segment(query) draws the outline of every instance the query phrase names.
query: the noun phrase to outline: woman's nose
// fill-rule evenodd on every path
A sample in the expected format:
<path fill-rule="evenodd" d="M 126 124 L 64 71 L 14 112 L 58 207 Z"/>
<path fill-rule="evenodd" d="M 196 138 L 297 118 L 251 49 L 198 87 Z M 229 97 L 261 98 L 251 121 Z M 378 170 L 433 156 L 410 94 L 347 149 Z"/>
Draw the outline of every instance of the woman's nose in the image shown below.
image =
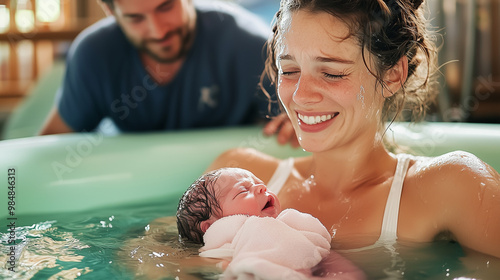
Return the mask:
<path fill-rule="evenodd" d="M 315 103 L 319 102 L 323 100 L 322 94 L 315 90 L 315 83 L 314 78 L 304 74 L 302 74 L 299 79 L 295 86 L 295 90 L 293 94 L 293 101 L 297 104 L 304 105 L 310 103 Z"/>

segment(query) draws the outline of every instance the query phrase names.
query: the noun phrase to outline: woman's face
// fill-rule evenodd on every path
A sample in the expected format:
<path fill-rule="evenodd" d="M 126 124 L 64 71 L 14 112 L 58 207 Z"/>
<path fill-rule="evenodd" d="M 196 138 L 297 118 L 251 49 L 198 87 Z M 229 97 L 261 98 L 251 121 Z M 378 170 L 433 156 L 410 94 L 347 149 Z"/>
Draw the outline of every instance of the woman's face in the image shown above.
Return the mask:
<path fill-rule="evenodd" d="M 279 70 L 278 83 L 278 91 L 279 97 L 291 120 L 301 145 L 307 151 L 316 152 L 352 144 L 354 139 L 373 139 L 378 127 L 384 99 L 381 94 L 381 87 L 375 87 L 376 79 L 367 68 L 363 60 L 361 48 L 355 37 L 349 37 L 349 30 L 347 25 L 342 21 L 324 12 L 314 13 L 303 11 L 292 12 L 285 15 L 281 24 L 282 36 L 278 42 L 276 53 L 276 63 Z M 365 52 L 366 62 L 370 65 L 370 56 Z"/>

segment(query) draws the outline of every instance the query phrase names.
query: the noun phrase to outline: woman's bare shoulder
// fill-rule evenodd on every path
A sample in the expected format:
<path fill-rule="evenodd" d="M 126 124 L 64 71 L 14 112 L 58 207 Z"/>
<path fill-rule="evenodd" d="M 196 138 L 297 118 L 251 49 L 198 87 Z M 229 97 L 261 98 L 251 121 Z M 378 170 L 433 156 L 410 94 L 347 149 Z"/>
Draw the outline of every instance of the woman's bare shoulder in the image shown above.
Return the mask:
<path fill-rule="evenodd" d="M 265 182 L 266 182 L 270 179 L 281 160 L 257 150 L 253 148 L 233 148 L 224 152 L 217 157 L 208 168 L 207 171 L 209 171 L 225 167 L 236 167 L 246 169 L 250 171 Z"/>
<path fill-rule="evenodd" d="M 417 157 L 409 171 L 408 197 L 414 197 L 413 201 L 421 201 L 420 208 L 431 213 L 428 217 L 432 217 L 437 228 L 451 233 L 457 241 L 465 247 L 496 256 L 500 256 L 500 238 L 500 225 L 495 218 L 500 216 L 500 175 L 493 168 L 473 154 L 462 151 L 457 151 L 431 158 Z"/>
<path fill-rule="evenodd" d="M 447 179 L 453 181 L 468 179 L 482 179 L 487 178 L 498 179 L 498 172 L 493 169 L 493 168 L 473 154 L 463 151 L 454 151 L 435 157 L 415 157 L 412 167 L 414 174 L 422 178 L 438 176 L 442 179 Z"/>
<path fill-rule="evenodd" d="M 409 170 L 407 178 L 411 185 L 415 186 L 418 191 L 422 196 L 426 194 L 429 198 L 433 197 L 437 199 L 447 198 L 448 202 L 468 201 L 471 195 L 475 196 L 479 193 L 483 192 L 485 188 L 500 195 L 500 177 L 499 173 L 486 163 L 473 154 L 462 151 L 455 151 L 435 157 L 415 157 Z"/>

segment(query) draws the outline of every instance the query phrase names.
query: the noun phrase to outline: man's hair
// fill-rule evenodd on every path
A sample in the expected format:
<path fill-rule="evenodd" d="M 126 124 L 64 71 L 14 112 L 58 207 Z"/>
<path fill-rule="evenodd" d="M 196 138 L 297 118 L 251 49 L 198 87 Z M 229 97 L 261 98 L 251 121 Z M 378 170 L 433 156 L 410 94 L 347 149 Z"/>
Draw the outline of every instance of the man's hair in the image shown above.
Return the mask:
<path fill-rule="evenodd" d="M 203 237 L 204 233 L 201 229 L 200 224 L 213 216 L 218 217 L 222 215 L 222 210 L 218 201 L 217 198 L 214 187 L 221 173 L 221 170 L 216 170 L 203 175 L 190 185 L 190 186 L 182 196 L 179 202 L 176 215 L 179 238 L 181 242 L 186 239 L 194 243 L 203 244 Z"/>

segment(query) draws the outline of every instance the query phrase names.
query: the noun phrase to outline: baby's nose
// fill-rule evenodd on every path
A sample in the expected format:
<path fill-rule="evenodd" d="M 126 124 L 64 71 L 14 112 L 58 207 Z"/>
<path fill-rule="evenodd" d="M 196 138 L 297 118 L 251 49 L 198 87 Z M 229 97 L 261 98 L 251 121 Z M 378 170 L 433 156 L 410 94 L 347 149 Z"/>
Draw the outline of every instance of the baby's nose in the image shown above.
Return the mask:
<path fill-rule="evenodd" d="M 261 194 L 266 192 L 267 190 L 267 188 L 263 185 L 254 185 L 254 192 L 258 194 Z"/>

